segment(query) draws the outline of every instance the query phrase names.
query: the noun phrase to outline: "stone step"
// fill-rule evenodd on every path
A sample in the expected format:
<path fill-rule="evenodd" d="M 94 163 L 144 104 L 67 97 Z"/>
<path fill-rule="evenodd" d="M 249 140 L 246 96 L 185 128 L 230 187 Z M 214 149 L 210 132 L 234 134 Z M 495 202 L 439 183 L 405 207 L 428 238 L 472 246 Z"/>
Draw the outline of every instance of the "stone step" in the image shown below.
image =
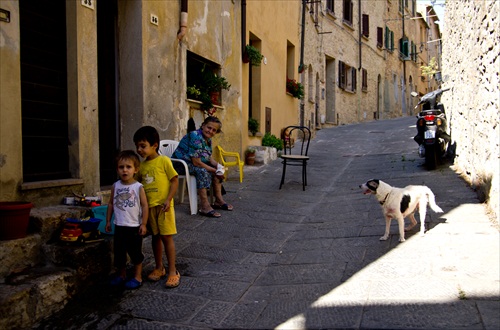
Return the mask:
<path fill-rule="evenodd" d="M 5 241 L 0 241 L 0 302 L 0 329 L 28 328 L 62 309 L 71 298 L 86 288 L 96 280 L 108 274 L 112 266 L 112 241 L 110 236 L 103 235 L 104 239 L 96 242 L 79 245 L 59 242 L 59 236 L 67 218 L 81 218 L 89 209 L 85 207 L 71 206 L 53 206 L 55 207 L 35 208 L 31 209 L 29 233 L 25 238 Z"/>

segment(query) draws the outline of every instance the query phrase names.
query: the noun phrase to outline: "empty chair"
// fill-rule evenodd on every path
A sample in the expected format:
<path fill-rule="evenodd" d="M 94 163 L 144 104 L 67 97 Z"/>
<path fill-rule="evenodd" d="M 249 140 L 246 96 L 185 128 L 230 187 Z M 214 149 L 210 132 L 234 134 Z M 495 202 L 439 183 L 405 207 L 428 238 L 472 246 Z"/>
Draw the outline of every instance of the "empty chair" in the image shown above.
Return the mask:
<path fill-rule="evenodd" d="M 311 136 L 310 129 L 304 126 L 288 126 L 282 130 L 281 138 L 283 142 L 283 152 L 281 156 L 283 168 L 281 180 L 279 188 L 280 190 L 284 183 L 287 165 L 292 166 L 302 166 L 302 183 L 304 192 L 307 184 L 307 163 L 309 159 L 308 152 L 309 144 Z"/>
<path fill-rule="evenodd" d="M 179 179 L 185 181 L 180 184 L 180 202 L 182 203 L 184 200 L 185 186 L 187 186 L 188 193 L 191 213 L 193 215 L 197 214 L 197 208 L 198 200 L 196 184 L 196 179 L 190 175 L 187 164 L 184 160 L 176 159 L 172 159 L 171 157 L 173 153 L 178 146 L 179 142 L 174 140 L 160 140 L 159 150 L 160 154 L 170 157 L 173 162 L 177 162 L 182 163 L 185 169 L 185 175 L 179 175 Z"/>
<path fill-rule="evenodd" d="M 243 180 L 243 167 L 244 163 L 245 162 L 241 161 L 240 156 L 238 152 L 232 152 L 224 151 L 222 147 L 218 145 L 217 147 L 216 145 L 216 151 L 218 155 L 217 157 L 220 161 L 222 165 L 226 168 L 226 170 L 224 174 L 224 178 L 227 179 L 228 168 L 231 166 L 238 166 L 239 168 L 239 176 L 240 184 Z"/>

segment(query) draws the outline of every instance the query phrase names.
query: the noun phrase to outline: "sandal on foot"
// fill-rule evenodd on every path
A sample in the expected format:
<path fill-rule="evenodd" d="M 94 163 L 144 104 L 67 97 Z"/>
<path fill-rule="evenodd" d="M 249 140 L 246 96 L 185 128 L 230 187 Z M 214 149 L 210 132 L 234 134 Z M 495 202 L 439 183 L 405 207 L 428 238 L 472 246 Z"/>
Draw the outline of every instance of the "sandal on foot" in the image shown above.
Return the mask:
<path fill-rule="evenodd" d="M 132 279 L 126 282 L 125 284 L 125 288 L 128 289 L 135 289 L 139 288 L 142 284 L 142 282 L 139 282 L 137 279 L 133 278 Z"/>
<path fill-rule="evenodd" d="M 180 285 L 180 273 L 177 271 L 176 270 L 176 275 L 172 276 L 168 276 L 166 283 L 165 281 L 165 286 L 168 288 L 174 288 Z"/>
<path fill-rule="evenodd" d="M 122 285 L 125 281 L 125 278 L 124 278 L 120 276 L 117 276 L 113 278 L 110 283 L 112 287 L 113 286 L 118 286 Z"/>
<path fill-rule="evenodd" d="M 212 207 L 213 209 L 217 209 L 222 210 L 231 211 L 233 210 L 233 206 L 229 204 L 225 203 L 221 205 L 213 204 Z"/>
<path fill-rule="evenodd" d="M 199 213 L 199 214 L 207 217 L 216 218 L 220 218 L 221 216 L 222 215 L 214 210 L 212 210 L 208 212 L 204 212 L 200 210 Z"/>
<path fill-rule="evenodd" d="M 166 271 L 165 268 L 162 267 L 162 270 L 156 269 L 155 269 L 148 275 L 148 279 L 151 281 L 157 281 L 159 280 L 166 275 Z"/>

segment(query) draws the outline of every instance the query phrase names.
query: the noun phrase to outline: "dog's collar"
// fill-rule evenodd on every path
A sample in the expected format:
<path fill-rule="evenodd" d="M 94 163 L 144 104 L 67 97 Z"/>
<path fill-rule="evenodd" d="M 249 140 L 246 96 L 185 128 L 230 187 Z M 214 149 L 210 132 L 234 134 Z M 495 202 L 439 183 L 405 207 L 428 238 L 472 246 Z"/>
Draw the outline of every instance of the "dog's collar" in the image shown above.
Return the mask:
<path fill-rule="evenodd" d="M 383 205 L 386 201 L 390 193 L 388 193 L 382 201 L 379 201 L 380 205 Z"/>

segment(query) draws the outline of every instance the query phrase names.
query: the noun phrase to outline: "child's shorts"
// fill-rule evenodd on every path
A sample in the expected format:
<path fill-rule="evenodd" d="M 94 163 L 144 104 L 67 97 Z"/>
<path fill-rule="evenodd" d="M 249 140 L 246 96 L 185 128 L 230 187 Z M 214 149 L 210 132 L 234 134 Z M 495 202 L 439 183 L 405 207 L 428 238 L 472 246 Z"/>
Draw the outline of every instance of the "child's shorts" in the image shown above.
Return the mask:
<path fill-rule="evenodd" d="M 175 219 L 175 212 L 174 207 L 172 202 L 172 204 L 167 212 L 163 212 L 162 209 L 163 205 L 160 205 L 149 208 L 149 212 L 148 221 L 147 225 L 148 229 L 152 235 L 173 235 L 177 233 Z"/>
<path fill-rule="evenodd" d="M 139 227 L 130 227 L 115 225 L 115 231 L 113 240 L 114 242 L 114 262 L 115 266 L 119 269 L 126 267 L 127 259 L 127 253 L 130 258 L 133 265 L 138 265 L 142 263 L 144 259 L 144 255 L 142 251 L 142 244 L 143 240 L 141 235 L 139 233 Z"/>

